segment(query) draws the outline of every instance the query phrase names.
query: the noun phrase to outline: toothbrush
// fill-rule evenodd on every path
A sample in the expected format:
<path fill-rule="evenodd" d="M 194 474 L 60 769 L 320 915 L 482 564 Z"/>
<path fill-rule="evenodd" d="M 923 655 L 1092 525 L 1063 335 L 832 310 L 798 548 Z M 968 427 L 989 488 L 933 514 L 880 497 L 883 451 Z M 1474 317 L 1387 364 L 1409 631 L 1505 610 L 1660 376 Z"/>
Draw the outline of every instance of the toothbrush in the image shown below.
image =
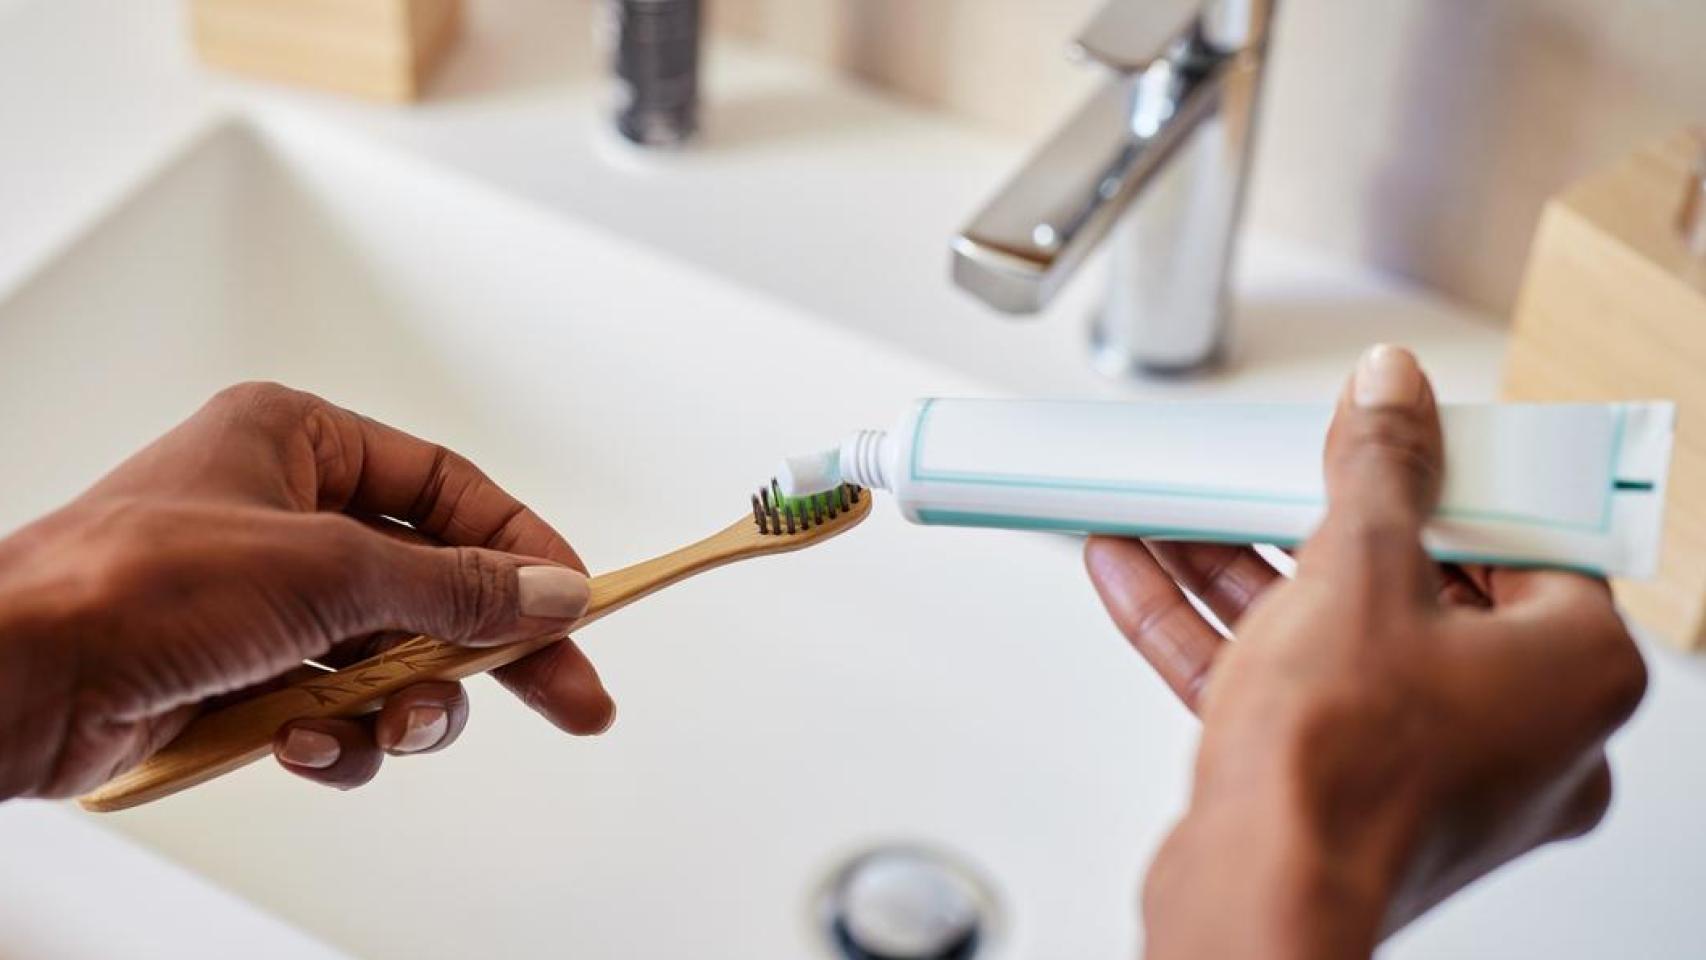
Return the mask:
<path fill-rule="evenodd" d="M 508 664 L 563 638 L 561 634 L 496 647 L 470 648 L 418 636 L 349 667 L 308 677 L 291 685 L 198 717 L 162 750 L 79 800 L 84 809 L 96 812 L 118 811 L 157 800 L 240 768 L 268 754 L 276 731 L 291 720 L 358 715 L 373 710 L 388 696 L 418 682 L 460 679 Z M 691 576 L 735 561 L 798 550 L 834 537 L 861 522 L 871 511 L 871 498 L 859 487 L 846 484 L 806 498 L 785 496 L 775 481 L 752 497 L 752 514 L 711 536 L 670 553 L 590 579 L 589 607 L 569 630 L 580 629 L 625 606 Z"/>

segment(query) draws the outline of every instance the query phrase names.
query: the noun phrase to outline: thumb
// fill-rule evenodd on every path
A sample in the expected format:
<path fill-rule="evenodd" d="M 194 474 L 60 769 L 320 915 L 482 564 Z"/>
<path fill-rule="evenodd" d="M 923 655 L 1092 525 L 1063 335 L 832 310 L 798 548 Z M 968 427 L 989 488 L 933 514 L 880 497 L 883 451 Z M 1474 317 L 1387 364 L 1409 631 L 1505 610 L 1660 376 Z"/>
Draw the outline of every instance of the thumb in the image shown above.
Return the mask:
<path fill-rule="evenodd" d="M 363 578 L 369 615 L 382 621 L 371 624 L 373 630 L 403 630 L 426 634 L 442 640 L 476 646 L 506 643 L 564 631 L 584 614 L 591 595 L 588 577 L 578 570 L 541 560 L 481 548 L 417 545 L 373 533 L 364 539 L 370 556 L 360 565 L 370 573 Z"/>
<path fill-rule="evenodd" d="M 1326 441 L 1325 468 L 1329 510 L 1316 538 L 1336 563 L 1353 563 L 1376 575 L 1403 573 L 1392 564 L 1414 567 L 1412 575 L 1426 569 L 1420 543 L 1421 530 L 1437 504 L 1445 468 L 1442 435 L 1434 394 L 1414 355 L 1402 348 L 1381 344 L 1365 352 L 1342 396 Z"/>

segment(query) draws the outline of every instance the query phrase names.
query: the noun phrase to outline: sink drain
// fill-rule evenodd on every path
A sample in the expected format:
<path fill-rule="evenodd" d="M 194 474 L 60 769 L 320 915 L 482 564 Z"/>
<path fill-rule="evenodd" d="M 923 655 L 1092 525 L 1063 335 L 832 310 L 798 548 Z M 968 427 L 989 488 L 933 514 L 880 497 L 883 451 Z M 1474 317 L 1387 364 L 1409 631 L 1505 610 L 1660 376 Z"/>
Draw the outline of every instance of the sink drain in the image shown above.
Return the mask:
<path fill-rule="evenodd" d="M 986 960 L 991 957 L 998 925 L 996 901 L 989 887 L 966 865 L 939 850 L 913 845 L 891 845 L 862 852 L 838 869 L 828 880 L 820 896 L 819 919 L 832 956 L 845 960 Z"/>

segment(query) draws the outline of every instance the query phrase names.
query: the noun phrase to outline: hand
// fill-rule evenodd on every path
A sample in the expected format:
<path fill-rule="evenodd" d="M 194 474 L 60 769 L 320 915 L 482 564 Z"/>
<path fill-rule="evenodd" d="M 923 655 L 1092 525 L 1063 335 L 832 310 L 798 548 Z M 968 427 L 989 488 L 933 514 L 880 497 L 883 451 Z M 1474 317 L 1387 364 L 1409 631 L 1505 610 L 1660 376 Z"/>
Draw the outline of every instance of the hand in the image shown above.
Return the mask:
<path fill-rule="evenodd" d="M 1444 468 L 1440 430 L 1432 389 L 1408 352 L 1383 346 L 1366 354 L 1340 403 L 1326 446 L 1328 510 L 1322 525 L 1298 554 L 1296 577 L 1286 580 L 1250 548 L 1092 539 L 1085 550 L 1090 574 L 1120 630 L 1204 722 L 1191 803 L 1153 863 L 1144 897 L 1151 956 L 1366 957 L 1380 939 L 1474 879 L 1548 841 L 1580 835 L 1598 823 L 1610 799 L 1611 777 L 1603 746 L 1644 695 L 1645 667 L 1602 581 L 1569 573 L 1435 566 L 1423 553 L 1419 533 L 1436 504 Z M 1229 643 L 1187 603 L 1180 585 L 1197 595 L 1238 637 Z"/>
<path fill-rule="evenodd" d="M 295 676 L 306 659 L 332 665 L 354 662 L 413 632 L 473 645 L 533 638 L 564 630 L 584 611 L 589 589 L 581 561 L 564 539 L 460 456 L 306 394 L 269 384 L 246 384 L 223 391 L 187 421 L 130 459 L 70 504 L 0 542 L 0 796 L 66 797 L 87 791 L 143 759 L 171 739 L 210 698 L 251 693 Z M 273 753 L 288 770 L 345 789 L 373 778 L 383 756 L 431 752 L 451 744 L 466 723 L 469 704 L 460 683 L 433 682 L 407 687 L 366 718 L 304 720 L 278 731 Z M 493 673 L 530 705 L 569 733 L 599 733 L 613 721 L 614 707 L 592 666 L 566 639 Z"/>

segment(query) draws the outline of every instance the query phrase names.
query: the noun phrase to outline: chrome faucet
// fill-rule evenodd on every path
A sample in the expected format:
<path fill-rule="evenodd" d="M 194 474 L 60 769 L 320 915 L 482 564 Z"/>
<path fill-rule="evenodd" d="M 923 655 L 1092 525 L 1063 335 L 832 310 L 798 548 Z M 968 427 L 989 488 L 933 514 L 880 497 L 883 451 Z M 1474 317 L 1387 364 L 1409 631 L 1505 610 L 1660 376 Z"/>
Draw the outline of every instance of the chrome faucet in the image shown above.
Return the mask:
<path fill-rule="evenodd" d="M 1112 375 L 1187 372 L 1215 361 L 1224 343 L 1229 309 L 1228 277 L 1243 200 L 1274 0 L 1110 0 L 1075 41 L 1076 53 L 1111 68 L 1113 76 L 1037 151 L 952 243 L 954 281 L 1004 313 L 1033 313 L 1043 309 L 1104 236 L 1114 233 L 1109 293 L 1091 332 L 1095 366 Z"/>

